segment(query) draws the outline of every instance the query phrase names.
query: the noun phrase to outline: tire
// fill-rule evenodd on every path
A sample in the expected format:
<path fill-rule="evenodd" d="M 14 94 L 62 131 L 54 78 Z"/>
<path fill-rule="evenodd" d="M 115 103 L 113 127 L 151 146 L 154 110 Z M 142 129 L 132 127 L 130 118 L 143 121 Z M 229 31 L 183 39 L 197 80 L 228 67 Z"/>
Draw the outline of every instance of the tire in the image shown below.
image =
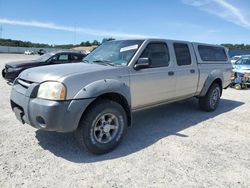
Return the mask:
<path fill-rule="evenodd" d="M 221 92 L 221 88 L 219 84 L 215 83 L 211 85 L 205 96 L 201 97 L 200 97 L 199 101 L 199 105 L 201 109 L 205 111 L 210 112 L 214 111 L 218 107 L 220 100 Z"/>
<path fill-rule="evenodd" d="M 118 146 L 122 140 L 127 128 L 127 122 L 128 122 L 127 118 L 126 113 L 122 106 L 114 101 L 103 99 L 104 100 L 99 100 L 92 105 L 86 112 L 83 116 L 76 131 L 76 136 L 79 143 L 82 148 L 87 151 L 94 154 L 103 154 L 108 152 L 112 150 Z"/>
<path fill-rule="evenodd" d="M 242 89 L 246 89 L 247 87 L 247 85 L 246 84 L 242 84 L 241 87 Z"/>
<path fill-rule="evenodd" d="M 241 84 L 236 84 L 235 87 L 236 90 L 241 90 L 242 88 Z"/>
<path fill-rule="evenodd" d="M 6 73 L 6 69 L 4 68 L 2 71 L 2 77 L 5 78 Z"/>

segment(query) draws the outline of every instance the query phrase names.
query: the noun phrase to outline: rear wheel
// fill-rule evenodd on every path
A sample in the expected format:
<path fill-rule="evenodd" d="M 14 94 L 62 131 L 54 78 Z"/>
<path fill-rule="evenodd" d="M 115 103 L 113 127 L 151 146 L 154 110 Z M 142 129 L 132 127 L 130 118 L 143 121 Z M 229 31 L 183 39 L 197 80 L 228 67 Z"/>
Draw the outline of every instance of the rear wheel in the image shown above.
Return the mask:
<path fill-rule="evenodd" d="M 82 119 L 79 124 L 76 134 L 78 140 L 81 146 L 86 150 L 92 153 L 97 154 L 102 154 L 110 151 L 117 147 L 121 141 L 123 137 L 127 127 L 127 118 L 126 113 L 122 106 L 114 101 L 106 100 L 99 100 L 90 107 L 84 115 Z"/>
<path fill-rule="evenodd" d="M 211 112 L 215 110 L 217 107 L 220 101 L 221 92 L 221 88 L 219 84 L 215 83 L 211 85 L 205 96 L 201 97 L 200 96 L 199 102 L 200 108 L 205 111 Z"/>

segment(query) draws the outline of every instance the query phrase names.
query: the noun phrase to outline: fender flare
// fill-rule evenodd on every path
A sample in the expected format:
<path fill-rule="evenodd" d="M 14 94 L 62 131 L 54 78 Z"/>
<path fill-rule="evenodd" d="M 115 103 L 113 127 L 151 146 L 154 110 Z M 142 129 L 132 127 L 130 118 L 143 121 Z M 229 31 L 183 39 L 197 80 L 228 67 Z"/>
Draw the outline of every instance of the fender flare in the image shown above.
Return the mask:
<path fill-rule="evenodd" d="M 220 80 L 222 84 L 223 87 L 223 74 L 221 72 L 214 70 L 216 71 L 211 72 L 208 76 L 206 80 L 200 93 L 200 96 L 205 96 L 210 87 L 215 80 L 220 79 Z"/>
<path fill-rule="evenodd" d="M 75 95 L 73 99 L 81 99 L 96 98 L 104 94 L 111 93 L 116 93 L 122 95 L 127 101 L 130 106 L 131 104 L 131 97 L 130 90 L 129 86 L 125 83 L 118 80 L 110 79 L 105 79 L 103 80 L 99 80 L 91 83 L 87 85 L 83 88 Z"/>
<path fill-rule="evenodd" d="M 105 79 L 103 80 L 99 80 L 91 83 L 80 90 L 74 97 L 75 100 L 80 99 L 91 99 L 91 101 L 87 106 L 83 107 L 83 110 L 81 114 L 83 114 L 88 107 L 88 106 L 92 104 L 93 100 L 94 102 L 96 98 L 102 95 L 112 93 L 118 94 L 120 95 L 126 100 L 128 109 L 126 108 L 125 110 L 127 114 L 128 120 L 128 126 L 131 126 L 132 124 L 131 105 L 131 96 L 130 89 L 127 84 L 117 80 L 111 79 Z"/>

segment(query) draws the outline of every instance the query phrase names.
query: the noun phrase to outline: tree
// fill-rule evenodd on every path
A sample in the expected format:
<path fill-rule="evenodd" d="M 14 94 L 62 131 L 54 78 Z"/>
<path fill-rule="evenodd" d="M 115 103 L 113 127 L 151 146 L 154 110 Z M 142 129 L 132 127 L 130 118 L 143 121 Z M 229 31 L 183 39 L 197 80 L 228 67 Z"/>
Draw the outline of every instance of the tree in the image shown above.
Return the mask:
<path fill-rule="evenodd" d="M 41 43 L 34 43 L 27 41 L 16 40 L 8 39 L 0 39 L 0 45 L 5 46 L 21 47 L 47 47 L 47 48 L 51 47 L 50 45 Z"/>
<path fill-rule="evenodd" d="M 85 46 L 91 46 L 91 43 L 88 41 L 86 41 L 85 44 Z"/>
<path fill-rule="evenodd" d="M 99 44 L 101 43 L 96 40 L 95 39 L 92 43 L 92 45 L 96 46 L 101 45 Z"/>
<path fill-rule="evenodd" d="M 81 42 L 80 45 L 81 46 L 85 46 L 85 42 Z"/>

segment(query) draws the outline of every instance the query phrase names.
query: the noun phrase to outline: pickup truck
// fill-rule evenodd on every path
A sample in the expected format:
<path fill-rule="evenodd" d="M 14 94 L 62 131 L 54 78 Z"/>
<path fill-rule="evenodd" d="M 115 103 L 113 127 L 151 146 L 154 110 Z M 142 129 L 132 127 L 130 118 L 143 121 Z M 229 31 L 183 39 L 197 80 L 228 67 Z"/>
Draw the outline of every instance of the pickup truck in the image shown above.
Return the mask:
<path fill-rule="evenodd" d="M 140 39 L 136 40 L 118 40 L 106 42 L 97 48 L 84 58 L 83 63 L 77 63 L 40 67 L 24 70 L 13 83 L 10 100 L 12 108 L 18 120 L 39 129 L 50 131 L 65 132 L 75 132 L 80 145 L 88 151 L 95 154 L 100 154 L 108 152 L 115 148 L 121 141 L 128 127 L 132 125 L 132 112 L 161 104 L 169 103 L 197 96 L 201 109 L 209 112 L 214 111 L 218 107 L 222 91 L 230 85 L 232 70 L 232 66 L 226 49 L 221 46 L 172 40 L 156 39 Z"/>

